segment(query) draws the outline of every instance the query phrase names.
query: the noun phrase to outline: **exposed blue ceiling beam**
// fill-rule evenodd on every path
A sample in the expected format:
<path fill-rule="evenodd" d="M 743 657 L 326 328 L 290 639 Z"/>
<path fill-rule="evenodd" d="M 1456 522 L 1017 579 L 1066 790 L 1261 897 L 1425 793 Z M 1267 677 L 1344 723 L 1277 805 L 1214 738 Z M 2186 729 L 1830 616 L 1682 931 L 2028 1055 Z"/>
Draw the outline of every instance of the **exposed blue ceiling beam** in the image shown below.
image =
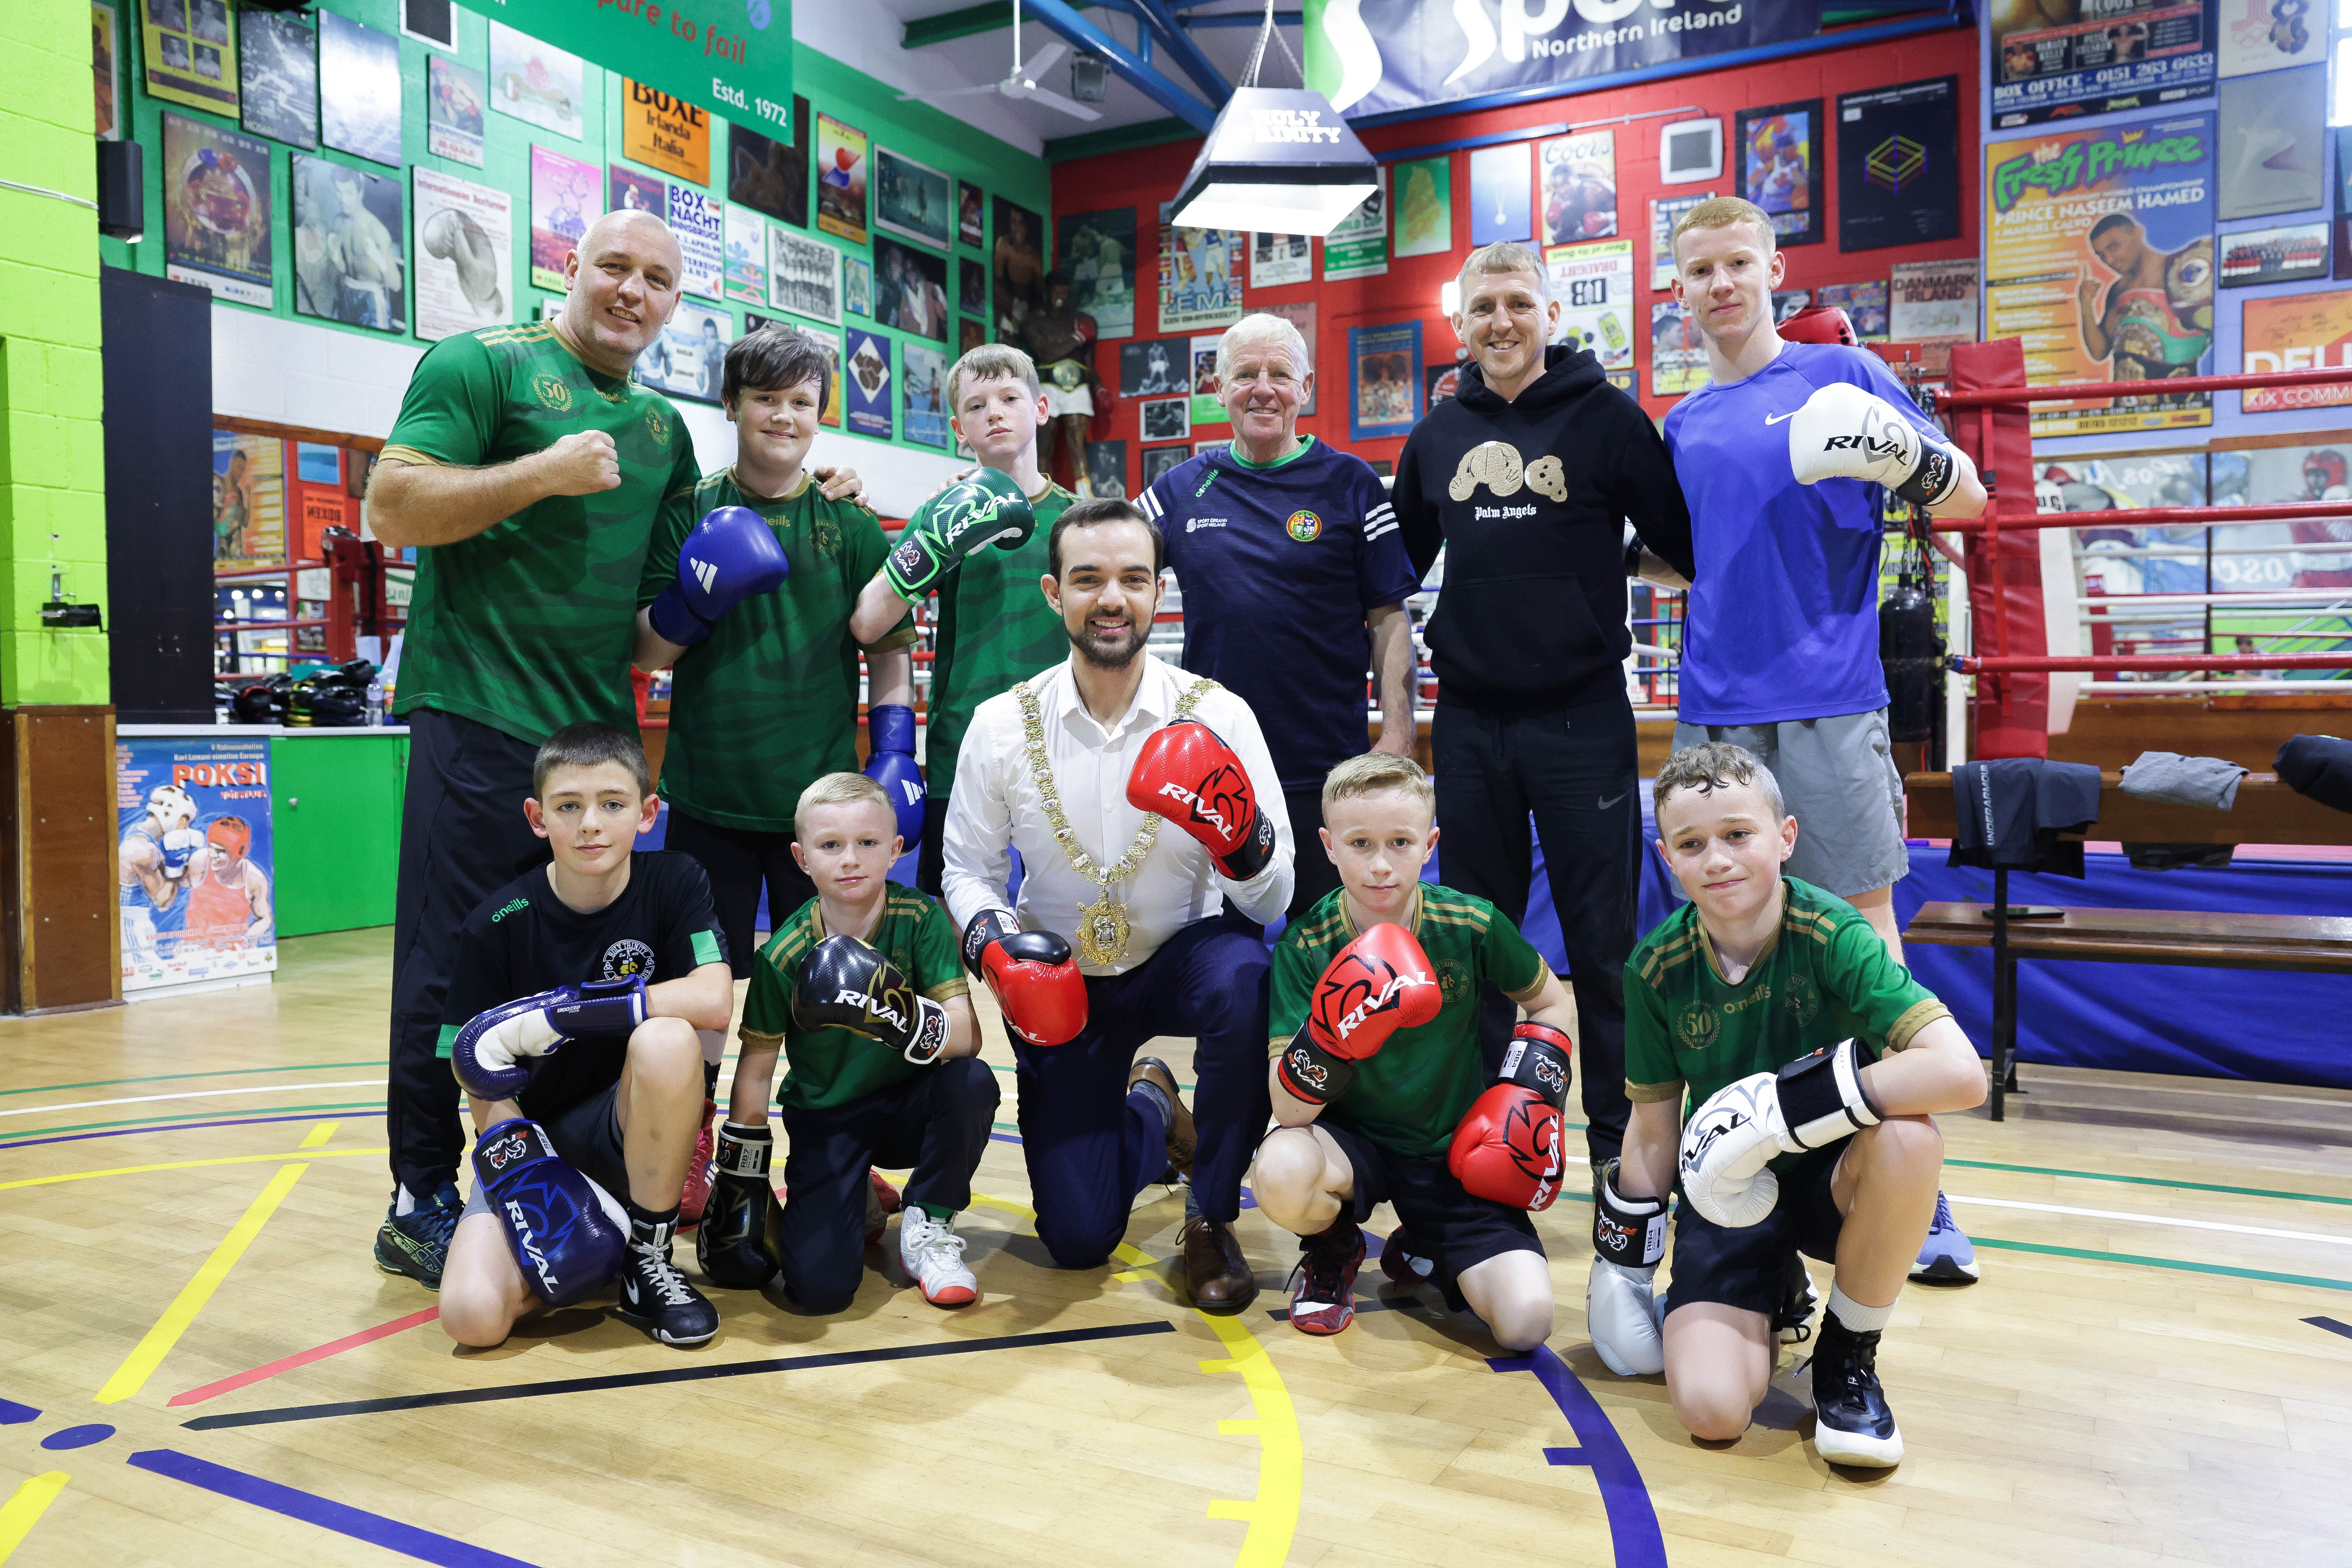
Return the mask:
<path fill-rule="evenodd" d="M 1214 124 L 1215 111 L 1082 16 L 1064 0 L 1022 0 L 1027 13 L 1074 47 L 1103 55 L 1117 74 L 1163 109 L 1205 134 Z"/>
<path fill-rule="evenodd" d="M 1182 27 L 1162 0 L 1132 0 L 1138 16 L 1149 21 L 1168 56 L 1191 78 L 1212 105 L 1221 109 L 1231 96 L 1231 86 Z"/>
<path fill-rule="evenodd" d="M 1205 27 L 1262 27 L 1264 21 L 1263 12 L 1227 12 L 1204 15 L 1191 15 L 1181 18 L 1181 25 L 1188 29 Z M 1276 25 L 1285 26 L 1303 26 L 1303 12 L 1297 10 L 1277 10 L 1275 15 Z"/>

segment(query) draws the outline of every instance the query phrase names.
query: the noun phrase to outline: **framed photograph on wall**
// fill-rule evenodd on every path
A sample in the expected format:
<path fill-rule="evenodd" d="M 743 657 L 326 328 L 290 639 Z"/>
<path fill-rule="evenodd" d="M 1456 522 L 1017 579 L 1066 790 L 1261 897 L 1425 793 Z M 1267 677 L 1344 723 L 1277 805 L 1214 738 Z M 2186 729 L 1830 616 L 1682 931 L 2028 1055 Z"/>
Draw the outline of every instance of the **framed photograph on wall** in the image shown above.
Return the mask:
<path fill-rule="evenodd" d="M 911 238 L 943 250 L 951 248 L 956 219 L 952 200 L 952 183 L 947 174 L 886 148 L 875 149 L 873 166 L 873 222 L 876 228 Z"/>
<path fill-rule="evenodd" d="M 903 435 L 909 441 L 946 450 L 951 444 L 947 401 L 947 361 L 942 352 L 924 344 L 909 342 L 902 344 L 901 394 L 903 401 Z"/>
<path fill-rule="evenodd" d="M 296 309 L 300 313 L 397 335 L 407 330 L 406 270 L 404 258 L 404 198 L 401 181 L 310 154 L 292 154 Z"/>
<path fill-rule="evenodd" d="M 844 302 L 846 311 L 871 318 L 872 314 L 872 269 L 870 260 L 861 257 L 844 257 Z"/>
<path fill-rule="evenodd" d="M 819 425 L 828 428 L 841 428 L 843 422 L 844 394 L 842 366 L 842 341 L 840 333 L 756 311 L 745 311 L 745 336 L 762 330 L 793 332 L 819 345 L 825 352 L 833 373 L 826 402 L 820 414 Z"/>
<path fill-rule="evenodd" d="M 1123 499 L 1126 495 L 1127 456 L 1128 443 L 1123 439 L 1089 442 L 1087 448 L 1087 470 L 1086 486 L 1089 499 Z"/>
<path fill-rule="evenodd" d="M 843 321 L 841 270 L 841 252 L 825 243 L 772 226 L 767 229 L 769 243 L 769 302 L 777 309 L 838 326 Z"/>
<path fill-rule="evenodd" d="M 1822 184 L 1823 100 L 1819 99 L 1739 111 L 1736 118 L 1736 156 L 1739 195 L 1763 209 L 1772 219 L 1779 245 L 1783 247 L 1822 243 L 1826 237 Z"/>
<path fill-rule="evenodd" d="M 943 343 L 950 340 L 946 257 L 878 237 L 874 246 L 875 283 L 874 319 L 880 324 Z"/>
<path fill-rule="evenodd" d="M 981 186 L 960 179 L 957 184 L 958 220 L 958 237 L 962 244 L 973 249 L 985 249 L 984 219 L 984 196 Z"/>
<path fill-rule="evenodd" d="M 1139 425 L 1141 439 L 1147 442 L 1186 440 L 1191 435 L 1190 401 L 1188 397 L 1178 396 L 1140 402 L 1139 407 Z"/>
<path fill-rule="evenodd" d="M 958 305 L 961 311 L 985 319 L 988 274 L 985 263 L 976 258 L 958 256 L 957 259 Z"/>
<path fill-rule="evenodd" d="M 1160 447 L 1146 447 L 1141 454 L 1141 484 L 1147 489 L 1162 476 L 1189 459 L 1192 454 L 1187 446 L 1171 446 Z"/>
<path fill-rule="evenodd" d="M 714 404 L 720 402 L 726 351 L 734 338 L 730 312 L 681 298 L 662 334 L 637 356 L 635 374 L 638 382 L 671 396 Z"/>
<path fill-rule="evenodd" d="M 427 58 L 427 110 L 428 153 L 480 168 L 484 166 L 483 137 L 487 84 L 483 72 L 436 55 Z"/>
<path fill-rule="evenodd" d="M 868 240 L 867 210 L 867 140 L 865 133 L 827 115 L 818 114 L 816 126 L 817 221 L 819 228 L 861 247 Z"/>
<path fill-rule="evenodd" d="M 402 163 L 402 83 L 397 37 L 323 10 L 319 15 L 318 83 L 322 108 L 321 140 L 325 146 L 395 167 Z"/>
<path fill-rule="evenodd" d="M 499 111 L 574 139 L 583 136 L 582 59 L 494 20 L 489 21 L 489 72 L 491 106 Z"/>
<path fill-rule="evenodd" d="M 780 221 L 805 228 L 808 216 L 808 129 L 804 115 L 794 115 L 793 140 L 787 143 L 730 121 L 729 124 L 727 199 Z"/>
<path fill-rule="evenodd" d="M 320 125 L 318 51 L 315 29 L 295 15 L 253 11 L 243 17 L 240 113 L 243 129 L 308 151 L 318 148 Z M 472 162 L 479 166 L 478 151 Z"/>
<path fill-rule="evenodd" d="M 163 135 L 163 205 L 167 277 L 175 281 L 196 283 L 225 299 L 267 310 L 273 306 L 271 152 L 267 142 L 166 110 L 162 116 Z"/>

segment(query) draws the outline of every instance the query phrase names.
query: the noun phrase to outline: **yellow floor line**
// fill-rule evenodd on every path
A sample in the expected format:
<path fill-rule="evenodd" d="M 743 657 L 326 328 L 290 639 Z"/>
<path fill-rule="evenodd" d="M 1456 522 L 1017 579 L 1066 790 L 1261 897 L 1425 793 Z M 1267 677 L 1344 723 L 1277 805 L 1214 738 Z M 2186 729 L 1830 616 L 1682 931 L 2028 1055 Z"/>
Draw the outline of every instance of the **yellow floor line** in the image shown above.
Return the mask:
<path fill-rule="evenodd" d="M 153 1163 L 15 1180 L 0 1184 L 1 1190 L 152 1172 L 242 1163 L 275 1162 L 295 1157 L 289 1153 L 279 1152 Z M 355 1149 L 300 1151 L 310 1157 L 352 1157 L 389 1153 L 388 1146 Z"/>
<path fill-rule="evenodd" d="M 113 1404 L 135 1395 L 195 1319 L 242 1254 L 309 1166 L 305 1163 L 283 1166 L 156 1323 L 114 1373 L 96 1397 L 97 1404 Z"/>
<path fill-rule="evenodd" d="M 339 1121 L 331 1121 L 322 1123 L 306 1136 L 299 1147 L 304 1150 L 315 1149 L 328 1142 L 341 1125 Z"/>
<path fill-rule="evenodd" d="M 68 1473 L 53 1471 L 33 1477 L 23 1483 L 5 1504 L 0 1504 L 0 1563 L 5 1563 L 69 1479 Z"/>
<path fill-rule="evenodd" d="M 1200 1361 L 1200 1370 L 1208 1374 L 1239 1373 L 1252 1397 L 1253 1419 L 1219 1422 L 1219 1434 L 1257 1436 L 1262 1449 L 1257 1494 L 1253 1500 L 1214 1500 L 1207 1506 L 1208 1518 L 1243 1521 L 1248 1526 L 1234 1568 L 1281 1568 L 1294 1537 L 1303 1500 L 1303 1440 L 1293 1405 L 1278 1369 L 1251 1331 L 1236 1317 L 1213 1315 L 1194 1310 L 1227 1348 L 1226 1359 Z M 1133 1268 L 1111 1277 L 1118 1281 L 1139 1281 L 1158 1261 L 1123 1241 L 1113 1249 L 1115 1256 Z M 1035 1212 L 1025 1205 L 974 1192 L 971 1202 L 1035 1221 Z"/>

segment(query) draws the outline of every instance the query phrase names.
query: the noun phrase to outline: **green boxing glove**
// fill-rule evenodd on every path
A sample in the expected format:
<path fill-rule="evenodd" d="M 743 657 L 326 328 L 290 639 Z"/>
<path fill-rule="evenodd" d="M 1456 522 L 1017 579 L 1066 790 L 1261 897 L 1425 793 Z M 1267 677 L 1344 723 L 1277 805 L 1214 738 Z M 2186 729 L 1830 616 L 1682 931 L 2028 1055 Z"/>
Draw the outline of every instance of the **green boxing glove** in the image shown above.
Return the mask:
<path fill-rule="evenodd" d="M 887 559 L 884 571 L 893 590 L 905 600 L 919 600 L 960 566 L 963 559 L 992 542 L 1004 551 L 1017 550 L 1034 532 L 1035 520 L 1024 494 L 1010 475 L 983 468 L 948 485 L 919 506 Z"/>

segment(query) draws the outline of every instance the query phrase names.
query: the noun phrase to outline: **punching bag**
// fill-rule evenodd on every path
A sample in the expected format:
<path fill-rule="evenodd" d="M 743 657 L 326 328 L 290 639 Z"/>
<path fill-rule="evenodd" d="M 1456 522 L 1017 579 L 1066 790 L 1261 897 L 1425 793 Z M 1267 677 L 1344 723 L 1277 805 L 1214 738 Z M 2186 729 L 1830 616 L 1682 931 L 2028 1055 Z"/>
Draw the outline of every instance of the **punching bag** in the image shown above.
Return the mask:
<path fill-rule="evenodd" d="M 1890 696 L 1888 724 L 1890 740 L 1896 742 L 1924 742 L 1931 740 L 1943 690 L 1942 645 L 1936 634 L 1933 600 L 1906 574 L 1879 606 L 1880 652 Z"/>

